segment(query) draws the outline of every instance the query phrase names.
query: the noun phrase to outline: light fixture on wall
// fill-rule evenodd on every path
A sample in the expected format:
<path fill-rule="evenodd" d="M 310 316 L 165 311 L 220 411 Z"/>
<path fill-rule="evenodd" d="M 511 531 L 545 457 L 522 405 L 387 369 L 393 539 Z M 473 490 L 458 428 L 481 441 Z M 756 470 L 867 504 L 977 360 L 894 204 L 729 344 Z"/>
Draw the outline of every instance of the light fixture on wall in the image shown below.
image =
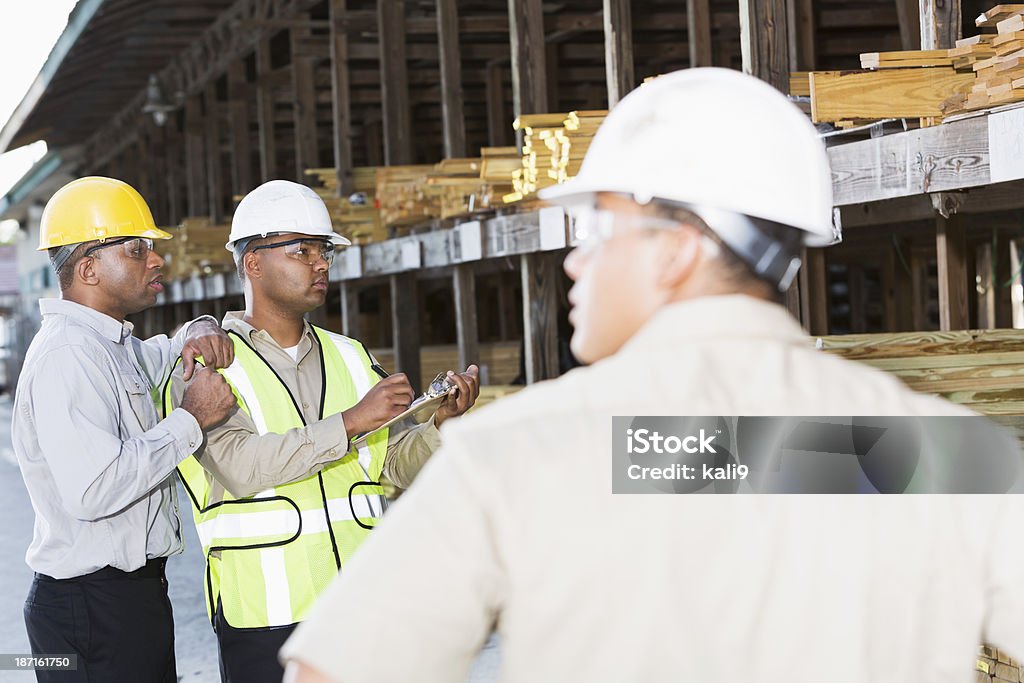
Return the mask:
<path fill-rule="evenodd" d="M 168 118 L 168 114 L 179 107 L 181 98 L 180 92 L 176 98 L 177 102 L 173 103 L 168 101 L 164 94 L 159 81 L 155 74 L 151 74 L 146 89 L 146 98 L 145 103 L 142 109 L 143 113 L 152 115 L 156 124 L 161 127 L 165 125 Z"/>

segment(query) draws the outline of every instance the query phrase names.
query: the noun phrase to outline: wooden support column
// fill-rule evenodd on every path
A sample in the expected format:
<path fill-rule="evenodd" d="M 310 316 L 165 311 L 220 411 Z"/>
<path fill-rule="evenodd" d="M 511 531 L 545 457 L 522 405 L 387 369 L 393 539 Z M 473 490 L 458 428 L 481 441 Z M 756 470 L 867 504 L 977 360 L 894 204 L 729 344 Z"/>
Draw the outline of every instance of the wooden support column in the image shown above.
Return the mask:
<path fill-rule="evenodd" d="M 339 196 L 345 197 L 351 194 L 353 190 L 352 170 L 353 166 L 352 139 L 352 116 L 350 102 L 350 80 L 348 48 L 348 36 L 343 22 L 347 8 L 347 0 L 330 0 L 332 100 L 333 114 L 333 133 L 334 165 L 337 176 Z"/>
<path fill-rule="evenodd" d="M 290 32 L 291 60 L 291 68 L 293 92 L 293 118 L 295 138 L 295 181 L 301 183 L 308 183 L 311 179 L 304 174 L 306 169 L 320 167 L 316 117 L 316 94 L 314 78 L 314 58 L 303 55 L 302 43 L 310 37 L 312 31 L 306 27 L 291 27 Z"/>
<path fill-rule="evenodd" d="M 905 239 L 897 235 L 893 241 L 894 262 L 892 281 L 895 295 L 894 302 L 896 309 L 896 325 L 892 331 L 912 331 L 916 329 L 923 329 L 915 327 L 914 310 L 915 306 L 914 291 L 914 278 L 911 265 L 911 251 Z"/>
<path fill-rule="evenodd" d="M 178 126 L 178 116 L 172 114 L 163 128 L 162 133 L 162 152 L 166 165 L 165 183 L 162 190 L 166 193 L 167 211 L 164 217 L 168 225 L 176 225 L 180 223 L 182 216 L 182 199 L 180 190 L 182 175 L 182 151 L 179 143 L 180 133 Z"/>
<path fill-rule="evenodd" d="M 689 67 L 712 66 L 711 16 L 709 0 L 687 0 L 687 16 L 688 26 L 687 37 L 689 53 Z"/>
<path fill-rule="evenodd" d="M 631 0 L 603 0 L 603 16 L 605 48 L 605 63 L 608 94 L 608 107 L 612 107 L 635 87 L 631 9 Z"/>
<path fill-rule="evenodd" d="M 458 15 L 456 0 L 437 0 L 438 44 L 439 48 L 442 113 L 442 123 L 444 143 L 444 153 L 446 158 L 461 158 L 466 156 L 466 141 Z"/>
<path fill-rule="evenodd" d="M 522 254 L 520 271 L 523 297 L 523 333 L 525 357 L 526 380 L 528 384 L 555 377 L 559 375 L 559 361 L 557 331 L 557 265 L 551 255 L 544 253 Z"/>
<path fill-rule="evenodd" d="M 381 79 L 381 93 L 384 141 L 384 157 L 386 165 L 408 165 L 414 161 L 405 38 L 405 0 L 378 0 L 377 7 Z"/>
<path fill-rule="evenodd" d="M 205 163 L 203 151 L 203 123 L 202 108 L 199 96 L 194 96 L 187 100 L 185 106 L 185 141 L 187 204 L 187 216 L 197 216 L 208 215 L 208 193 L 205 183 L 204 173 Z"/>
<path fill-rule="evenodd" d="M 211 81 L 205 91 L 205 136 L 206 170 L 209 214 L 213 224 L 220 224 L 224 216 L 224 198 L 221 156 L 220 131 L 220 115 L 215 82 Z"/>
<path fill-rule="evenodd" d="M 787 3 L 795 0 L 740 0 L 740 32 L 743 72 L 753 75 L 767 82 L 784 93 L 788 92 L 791 67 Z"/>
<path fill-rule="evenodd" d="M 816 41 L 815 18 L 813 0 L 792 0 L 788 6 L 789 15 L 790 47 L 790 63 L 796 69 L 803 71 L 809 71 L 814 70 L 816 61 Z"/>
<path fill-rule="evenodd" d="M 486 75 L 486 99 L 489 146 L 509 146 L 512 136 L 512 120 L 506 113 L 504 81 L 504 68 L 499 64 L 488 64 Z"/>
<path fill-rule="evenodd" d="M 340 286 L 340 296 L 342 333 L 348 337 L 361 340 L 362 334 L 359 322 L 359 289 L 353 281 L 341 281 Z"/>
<path fill-rule="evenodd" d="M 994 261 L 996 284 L 996 301 L 995 326 L 999 329 L 1011 328 L 1013 324 L 1012 313 L 1013 309 L 1012 298 L 1012 291 L 1008 283 L 1013 274 L 1011 258 L 1011 242 L 1005 234 L 997 234 L 994 250 Z"/>
<path fill-rule="evenodd" d="M 559 107 L 559 73 L 560 53 L 561 43 L 557 42 L 548 42 L 545 47 L 545 67 L 547 71 L 546 79 L 547 83 L 547 105 L 549 109 L 557 110 Z"/>
<path fill-rule="evenodd" d="M 828 335 L 828 299 L 825 249 L 805 249 L 803 263 L 798 280 L 800 285 L 801 309 L 801 319 L 805 327 L 811 335 Z"/>
<path fill-rule="evenodd" d="M 514 116 L 518 118 L 521 114 L 542 113 L 548 112 L 543 13 L 541 0 L 508 0 L 510 40 Z"/>
<path fill-rule="evenodd" d="M 895 0 L 901 40 L 901 46 L 903 50 L 918 50 L 921 46 L 921 33 L 919 0 Z"/>
<path fill-rule="evenodd" d="M 962 37 L 961 16 L 961 0 L 919 0 L 921 42 L 921 49 L 925 50 L 934 49 L 949 49 L 954 47 L 955 41 Z"/>
<path fill-rule="evenodd" d="M 244 61 L 239 60 L 230 65 L 228 71 L 228 108 L 230 124 L 231 183 L 233 195 L 244 195 L 254 188 L 252 169 L 252 151 L 249 114 L 247 99 L 247 87 L 246 66 Z"/>
<path fill-rule="evenodd" d="M 417 394 L 424 388 L 421 381 L 420 337 L 418 296 L 415 272 L 406 272 L 390 276 L 392 316 L 392 340 L 397 371 L 405 373 Z"/>
<path fill-rule="evenodd" d="M 479 334 L 478 327 L 475 273 L 471 264 L 461 264 L 454 267 L 453 276 L 453 285 L 456 321 L 456 330 L 459 358 L 457 370 L 461 372 L 471 363 L 479 363 Z"/>
<path fill-rule="evenodd" d="M 966 226 L 962 215 L 952 214 L 947 218 L 936 216 L 936 236 L 940 322 L 940 330 L 944 331 L 969 329 L 968 299 Z"/>
<path fill-rule="evenodd" d="M 272 68 L 269 39 L 258 43 L 256 50 L 258 135 L 260 159 L 260 171 L 262 183 L 277 178 L 277 158 L 274 125 L 275 96 L 272 78 Z"/>
<path fill-rule="evenodd" d="M 977 270 L 979 290 L 977 294 L 978 318 L 977 328 L 982 329 L 992 329 L 996 327 L 997 287 L 994 281 L 995 267 L 993 250 L 991 242 L 984 242 L 978 246 L 975 256 L 977 260 Z"/>

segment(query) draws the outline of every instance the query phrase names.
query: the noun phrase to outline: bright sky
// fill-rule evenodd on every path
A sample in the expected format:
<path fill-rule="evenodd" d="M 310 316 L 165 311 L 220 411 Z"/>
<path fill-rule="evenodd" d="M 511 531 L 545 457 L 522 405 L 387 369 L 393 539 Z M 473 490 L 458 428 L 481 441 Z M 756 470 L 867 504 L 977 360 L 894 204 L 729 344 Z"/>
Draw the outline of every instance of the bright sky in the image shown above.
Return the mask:
<path fill-rule="evenodd" d="M 52 47 L 66 26 L 68 16 L 78 0 L 37 0 L 27 3 L 9 1 L 0 3 L 0 127 L 5 124 L 40 71 Z M 0 155 L 0 196 L 4 196 L 8 190 L 46 151 L 45 142 L 40 142 Z"/>

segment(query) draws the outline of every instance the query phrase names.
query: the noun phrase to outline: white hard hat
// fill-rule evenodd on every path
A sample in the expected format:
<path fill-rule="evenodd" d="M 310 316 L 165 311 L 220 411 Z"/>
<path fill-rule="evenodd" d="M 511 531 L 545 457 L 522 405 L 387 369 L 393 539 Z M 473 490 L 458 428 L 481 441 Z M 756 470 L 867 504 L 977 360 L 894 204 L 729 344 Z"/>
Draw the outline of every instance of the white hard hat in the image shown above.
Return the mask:
<path fill-rule="evenodd" d="M 296 233 L 330 240 L 336 246 L 346 246 L 352 244 L 348 239 L 334 232 L 329 213 L 322 199 L 310 187 L 285 180 L 271 180 L 250 191 L 240 202 L 232 219 L 229 241 L 224 245 L 231 251 L 236 241 L 278 233 Z"/>
<path fill-rule="evenodd" d="M 753 77 L 723 68 L 694 68 L 660 76 L 630 93 L 610 112 L 593 139 L 578 175 L 567 183 L 541 190 L 540 198 L 566 206 L 593 201 L 594 192 L 626 193 L 642 204 L 655 200 L 684 205 L 706 221 L 729 244 L 715 220 L 731 213 L 801 230 L 803 246 L 824 246 L 838 242 L 842 236 L 833 221 L 831 172 L 825 148 L 807 117 L 774 88 Z"/>

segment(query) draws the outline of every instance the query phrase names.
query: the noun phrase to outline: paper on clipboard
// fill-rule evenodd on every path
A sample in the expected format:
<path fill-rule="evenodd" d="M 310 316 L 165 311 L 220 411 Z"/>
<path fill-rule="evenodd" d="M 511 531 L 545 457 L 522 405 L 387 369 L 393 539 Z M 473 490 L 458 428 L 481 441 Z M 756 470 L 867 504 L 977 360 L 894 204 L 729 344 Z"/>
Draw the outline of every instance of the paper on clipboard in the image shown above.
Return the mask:
<path fill-rule="evenodd" d="M 360 435 L 351 441 L 352 446 L 358 447 L 362 445 L 372 436 L 378 432 L 389 427 L 411 415 L 415 415 L 429 410 L 432 414 L 436 410 L 448 395 L 457 388 L 453 386 L 443 393 L 432 397 L 422 397 L 416 401 L 407 409 L 389 420 L 375 430 Z"/>

